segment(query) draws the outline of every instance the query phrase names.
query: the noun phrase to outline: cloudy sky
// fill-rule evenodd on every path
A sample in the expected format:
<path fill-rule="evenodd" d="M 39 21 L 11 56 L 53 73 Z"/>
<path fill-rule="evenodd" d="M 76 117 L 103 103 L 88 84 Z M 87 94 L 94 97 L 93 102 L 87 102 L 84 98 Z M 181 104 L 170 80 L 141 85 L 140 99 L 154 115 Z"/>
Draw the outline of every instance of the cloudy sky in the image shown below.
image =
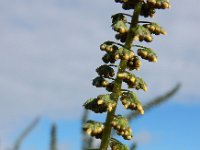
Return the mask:
<path fill-rule="evenodd" d="M 32 134 L 27 138 L 21 150 L 44 150 L 48 149 L 49 137 L 49 128 L 52 122 L 57 122 L 59 130 L 60 149 L 71 149 L 76 150 L 80 149 L 80 117 L 83 109 L 81 104 L 90 97 L 94 97 L 106 91 L 99 89 L 98 90 L 91 86 L 91 81 L 96 75 L 95 68 L 101 64 L 101 57 L 103 54 L 99 49 L 99 45 L 106 40 L 114 40 L 114 33 L 111 29 L 111 15 L 122 11 L 120 4 L 113 3 L 113 0 L 86 0 L 82 1 L 76 0 L 0 0 L 0 150 L 5 150 L 11 148 L 16 138 L 27 125 L 37 116 L 41 116 L 41 120 L 39 124 Z M 200 23 L 200 0 L 191 0 L 173 1 L 171 0 L 172 8 L 166 11 L 159 11 L 153 20 L 159 22 L 168 32 L 167 36 L 155 37 L 153 42 L 147 45 L 155 49 L 159 57 L 158 63 L 155 64 L 144 62 L 140 72 L 137 74 L 145 79 L 148 84 L 149 89 L 148 93 L 138 92 L 143 102 L 145 102 L 165 92 L 174 86 L 177 82 L 182 82 L 182 87 L 178 94 L 168 103 L 146 114 L 140 119 L 134 122 L 133 126 L 139 146 L 138 150 L 156 149 L 169 150 L 167 149 L 187 150 L 198 149 L 200 146 L 199 141 L 200 127 L 200 94 L 198 86 L 200 82 L 199 78 L 200 74 L 200 37 L 199 39 L 200 31 L 199 27 Z"/>

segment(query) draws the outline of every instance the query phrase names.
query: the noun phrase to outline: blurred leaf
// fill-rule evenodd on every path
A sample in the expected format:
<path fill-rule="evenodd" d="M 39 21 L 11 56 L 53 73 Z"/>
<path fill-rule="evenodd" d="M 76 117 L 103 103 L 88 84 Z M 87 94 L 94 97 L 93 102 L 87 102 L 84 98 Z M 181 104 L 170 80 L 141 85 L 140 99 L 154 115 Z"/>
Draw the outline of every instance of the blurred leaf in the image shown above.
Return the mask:
<path fill-rule="evenodd" d="M 164 103 L 165 102 L 175 94 L 180 88 L 181 84 L 179 82 L 176 86 L 165 94 L 158 97 L 152 100 L 143 106 L 145 112 L 150 110 L 156 106 L 157 106 Z M 139 116 L 141 115 L 139 113 L 134 111 L 134 112 L 129 113 L 127 116 L 128 120 L 131 121 L 133 119 L 138 117 Z"/>
<path fill-rule="evenodd" d="M 13 150 L 19 150 L 24 140 L 36 126 L 38 123 L 40 119 L 39 117 L 38 117 L 34 119 L 30 124 L 20 135 L 17 139 L 14 145 L 14 146 Z"/>
<path fill-rule="evenodd" d="M 56 138 L 57 134 L 57 129 L 56 124 L 52 124 L 51 129 L 51 133 L 50 146 L 50 150 L 57 150 L 57 136 Z"/>

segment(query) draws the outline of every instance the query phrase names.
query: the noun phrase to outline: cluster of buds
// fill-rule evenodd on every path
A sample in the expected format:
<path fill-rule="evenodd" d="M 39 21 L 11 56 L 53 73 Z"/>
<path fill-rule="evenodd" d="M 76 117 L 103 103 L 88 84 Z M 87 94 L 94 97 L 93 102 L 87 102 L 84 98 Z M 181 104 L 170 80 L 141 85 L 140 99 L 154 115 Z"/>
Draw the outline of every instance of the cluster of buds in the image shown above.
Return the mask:
<path fill-rule="evenodd" d="M 114 53 L 115 59 L 128 60 L 132 60 L 134 56 L 134 52 L 128 49 L 121 47 L 119 50 Z"/>
<path fill-rule="evenodd" d="M 127 68 L 130 70 L 135 70 L 133 69 L 140 70 L 140 65 L 141 67 L 142 63 L 139 58 L 138 56 L 134 56 L 133 59 L 127 61 Z"/>
<path fill-rule="evenodd" d="M 142 42 L 143 41 L 150 42 L 154 39 L 153 38 L 150 31 L 146 28 L 143 26 L 138 25 L 137 27 L 132 29 L 132 30 L 134 34 L 134 40 L 137 41 L 138 41 L 138 40 Z"/>
<path fill-rule="evenodd" d="M 114 31 L 118 32 L 115 37 L 117 38 L 115 39 L 122 41 L 120 42 L 125 42 L 126 38 L 127 38 L 128 28 L 126 24 L 127 23 L 127 19 L 126 18 L 123 14 L 119 13 L 120 14 L 116 14 L 112 16 L 112 26 L 114 30 Z"/>
<path fill-rule="evenodd" d="M 138 0 L 115 0 L 116 3 L 121 3 L 122 4 L 122 8 L 126 10 L 133 9 L 134 9 L 136 2 L 138 2 Z"/>
<path fill-rule="evenodd" d="M 147 91 L 147 85 L 145 81 L 141 78 L 135 76 L 135 75 L 128 72 L 124 72 L 122 73 L 118 73 L 117 77 L 121 79 L 126 83 L 127 83 L 128 87 L 131 88 L 135 88 L 137 90 L 141 89 L 145 91 Z"/>
<path fill-rule="evenodd" d="M 136 77 L 135 80 L 135 85 L 132 87 L 128 87 L 131 88 L 135 88 L 137 90 L 142 89 L 143 91 L 147 91 L 147 84 L 146 83 L 142 78 Z"/>
<path fill-rule="evenodd" d="M 140 14 L 141 15 L 145 17 L 153 17 L 155 13 L 155 6 L 154 8 L 152 4 L 147 2 L 143 2 Z M 115 2 L 120 3 L 122 3 L 122 8 L 126 10 L 133 9 L 135 8 L 135 5 L 139 0 L 115 0 Z M 142 1 L 144 0 L 141 0 Z"/>
<path fill-rule="evenodd" d="M 110 144 L 111 150 L 129 150 L 129 148 L 128 147 L 117 140 L 115 139 L 111 139 Z"/>
<path fill-rule="evenodd" d="M 97 87 L 105 87 L 110 83 L 101 76 L 99 76 L 94 79 L 93 80 L 92 84 Z"/>
<path fill-rule="evenodd" d="M 129 148 L 120 142 L 116 140 L 113 141 L 110 137 L 112 129 L 113 127 L 115 129 L 117 134 L 122 136 L 126 140 L 130 140 L 133 136 L 132 131 L 130 127 L 126 118 L 121 115 L 115 115 L 115 112 L 119 98 L 124 108 L 132 110 L 137 111 L 141 114 L 144 114 L 144 110 L 140 101 L 135 93 L 126 89 L 122 89 L 123 83 L 124 81 L 128 86 L 128 88 L 133 88 L 137 90 L 142 89 L 143 91 L 147 91 L 147 85 L 145 81 L 141 78 L 138 77 L 134 74 L 127 71 L 139 70 L 142 64 L 140 58 L 145 59 L 151 62 L 157 62 L 157 56 L 155 52 L 151 49 L 143 46 L 138 45 L 134 45 L 133 41 L 147 42 L 151 42 L 153 39 L 153 35 L 167 34 L 162 27 L 155 23 L 146 21 L 140 21 L 139 16 L 149 17 L 153 17 L 157 9 L 165 9 L 170 7 L 169 0 L 115 0 L 115 2 L 122 4 L 122 8 L 126 10 L 134 9 L 133 16 L 125 13 L 119 13 L 112 16 L 112 28 L 116 33 L 115 38 L 122 43 L 119 43 L 111 41 L 107 41 L 100 45 L 100 49 L 105 52 L 105 55 L 101 58 L 105 64 L 102 65 L 96 69 L 98 76 L 93 80 L 92 84 L 97 87 L 104 87 L 107 91 L 112 93 L 97 96 L 96 98 L 90 99 L 87 100 L 84 105 L 85 108 L 91 110 L 96 113 L 100 113 L 107 112 L 107 118 L 105 123 L 95 122 L 90 120 L 83 125 L 83 130 L 88 134 L 97 138 L 102 138 L 101 144 L 99 149 L 108 149 L 108 143 L 109 141 L 111 150 L 128 150 Z M 132 49 L 132 46 L 138 47 L 137 57 Z M 113 66 L 117 66 L 118 70 L 116 76 Z M 128 23 L 126 16 L 131 17 L 131 21 Z M 120 61 L 119 65 L 115 65 L 115 64 L 119 59 Z"/>
<path fill-rule="evenodd" d="M 109 92 L 112 92 L 114 88 L 114 84 L 115 82 L 114 81 L 110 83 L 106 86 L 106 90 Z"/>
<path fill-rule="evenodd" d="M 101 76 L 106 78 L 113 77 L 115 75 L 114 70 L 111 66 L 107 65 L 102 65 L 96 69 L 96 72 Z"/>
<path fill-rule="evenodd" d="M 158 9 L 166 9 L 171 7 L 169 3 L 169 0 L 147 0 L 147 2 L 150 6 L 151 7 Z"/>
<path fill-rule="evenodd" d="M 106 63 L 116 63 L 114 62 L 118 59 L 116 59 L 114 53 L 106 53 L 102 58 L 103 62 Z"/>
<path fill-rule="evenodd" d="M 99 101 L 95 98 L 91 98 L 87 100 L 83 105 L 85 108 L 86 109 L 92 110 L 93 112 L 98 113 L 102 113 L 107 111 L 107 107 L 106 107 L 103 105 L 98 105 L 97 101 Z"/>
<path fill-rule="evenodd" d="M 137 110 L 140 114 L 144 114 L 144 111 L 142 105 L 137 96 L 134 92 L 123 92 L 121 97 L 121 101 L 124 106 L 126 109 Z"/>
<path fill-rule="evenodd" d="M 121 79 L 126 83 L 128 83 L 126 84 L 130 87 L 134 87 L 135 86 L 136 76 L 135 75 L 128 72 L 124 72 L 122 73 L 118 73 L 117 77 Z"/>
<path fill-rule="evenodd" d="M 105 94 L 107 95 L 99 95 L 97 98 L 89 99 L 84 103 L 84 107 L 87 109 L 94 111 L 96 113 L 102 113 L 108 111 L 112 111 L 112 109 L 116 106 L 116 102 L 115 101 L 111 99 L 110 94 Z"/>
<path fill-rule="evenodd" d="M 125 23 L 127 23 L 127 19 L 122 13 L 119 13 L 115 14 L 111 16 L 112 20 L 113 25 L 115 22 L 122 21 Z"/>
<path fill-rule="evenodd" d="M 106 63 L 113 63 L 119 59 L 124 60 L 133 60 L 134 56 L 134 52 L 131 50 L 127 49 L 123 47 L 120 48 L 111 52 L 106 53 L 102 58 L 102 60 Z"/>
<path fill-rule="evenodd" d="M 118 48 L 115 44 L 112 43 L 114 42 L 108 41 L 104 42 L 104 43 L 100 45 L 100 49 L 103 51 L 105 51 L 109 53 L 110 52 L 116 51 Z"/>
<path fill-rule="evenodd" d="M 105 94 L 107 95 L 99 95 L 97 98 L 97 103 L 98 105 L 102 105 L 106 106 L 108 111 L 112 111 L 115 106 L 116 106 L 116 102 L 115 101 L 111 99 L 111 95 L 109 94 Z"/>
<path fill-rule="evenodd" d="M 112 127 L 116 130 L 118 135 L 121 135 L 124 139 L 128 140 L 132 139 L 133 135 L 132 136 L 132 131 L 128 123 L 128 120 L 124 117 L 120 115 L 116 115 L 118 116 L 114 116 L 113 121 L 111 123 Z"/>
<path fill-rule="evenodd" d="M 148 17 L 153 17 L 156 11 L 155 12 L 155 8 L 151 7 L 148 3 L 143 3 L 142 8 L 140 14 L 141 16 Z"/>
<path fill-rule="evenodd" d="M 127 37 L 127 33 L 124 33 L 122 34 L 119 33 L 115 35 L 115 37 L 117 40 L 121 40 L 119 41 L 123 43 L 125 42 Z"/>
<path fill-rule="evenodd" d="M 151 62 L 157 62 L 157 55 L 156 54 L 152 49 L 148 48 L 140 48 L 142 49 L 138 49 L 137 54 L 142 58 L 147 60 Z"/>
<path fill-rule="evenodd" d="M 123 14 L 119 13 L 120 14 L 116 14 L 112 16 L 112 26 L 114 30 L 115 31 L 121 34 L 127 33 L 128 32 L 128 28 L 126 24 L 127 23 L 127 19 L 126 18 Z"/>
<path fill-rule="evenodd" d="M 171 7 L 170 2 L 169 4 L 169 0 L 146 0 L 146 2 L 143 0 L 141 0 L 142 1 L 143 1 L 141 12 L 140 16 L 141 15 L 145 17 L 153 17 L 153 16 L 155 13 L 155 9 L 166 9 Z M 115 2 L 120 3 L 122 4 L 122 8 L 126 10 L 133 9 L 135 8 L 135 5 L 139 0 L 115 0 Z"/>
<path fill-rule="evenodd" d="M 83 126 L 82 129 L 83 127 L 83 129 L 87 134 L 92 136 L 98 139 L 99 139 L 103 136 L 102 135 L 104 128 L 104 124 L 100 122 L 97 122 L 92 120 L 88 120 Z"/>
<path fill-rule="evenodd" d="M 149 29 L 150 32 L 156 35 L 160 35 L 161 34 L 166 35 L 167 33 L 161 26 L 156 23 L 150 23 L 148 24 L 144 24 L 143 26 L 148 29 Z"/>

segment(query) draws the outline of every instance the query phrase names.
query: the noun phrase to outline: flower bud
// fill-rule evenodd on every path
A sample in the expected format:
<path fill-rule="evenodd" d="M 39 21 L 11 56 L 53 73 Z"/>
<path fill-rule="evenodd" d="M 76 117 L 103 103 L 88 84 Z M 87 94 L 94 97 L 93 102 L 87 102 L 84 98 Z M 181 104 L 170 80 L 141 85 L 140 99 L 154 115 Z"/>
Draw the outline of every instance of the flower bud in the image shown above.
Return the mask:
<path fill-rule="evenodd" d="M 120 135 L 125 139 L 129 140 L 131 139 L 133 135 L 132 136 L 132 131 L 130 131 L 130 127 L 128 123 L 128 120 L 124 117 L 120 115 L 116 115 L 118 116 L 114 116 L 113 121 L 111 123 L 112 127 L 118 132 L 116 133 Z"/>
<path fill-rule="evenodd" d="M 120 100 L 121 100 L 122 103 L 126 109 L 137 110 L 142 114 L 144 113 L 144 111 L 140 102 L 136 94 L 137 93 L 131 92 L 123 92 L 123 93 Z"/>
<path fill-rule="evenodd" d="M 97 138 L 101 138 L 102 136 L 103 131 L 104 127 L 103 123 L 94 121 L 92 120 L 88 120 L 83 126 L 82 128 L 83 130 L 84 131 L 89 135 L 93 136 Z"/>

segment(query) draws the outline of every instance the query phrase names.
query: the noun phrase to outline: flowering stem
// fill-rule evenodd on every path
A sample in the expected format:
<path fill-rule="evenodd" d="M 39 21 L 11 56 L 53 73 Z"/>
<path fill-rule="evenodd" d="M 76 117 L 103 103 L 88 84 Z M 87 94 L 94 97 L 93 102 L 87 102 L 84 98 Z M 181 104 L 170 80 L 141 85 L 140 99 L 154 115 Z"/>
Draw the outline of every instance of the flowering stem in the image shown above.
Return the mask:
<path fill-rule="evenodd" d="M 112 111 L 107 113 L 107 114 L 104 131 L 103 134 L 100 147 L 100 150 L 107 150 L 108 148 L 110 138 L 112 129 L 111 123 L 115 114 L 115 113 L 117 106 L 112 110 Z M 142 2 L 138 2 L 135 7 L 132 18 L 130 26 L 127 37 L 124 47 L 128 49 L 131 49 L 133 41 L 134 36 L 132 32 L 132 29 L 136 27 L 138 22 L 139 16 L 141 10 Z M 116 77 L 114 85 L 114 87 L 113 91 L 111 95 L 111 98 L 117 102 L 121 92 L 122 81 L 123 80 L 117 77 Z M 124 72 L 127 66 L 127 61 L 125 60 L 121 60 L 119 66 L 118 73 Z"/>

